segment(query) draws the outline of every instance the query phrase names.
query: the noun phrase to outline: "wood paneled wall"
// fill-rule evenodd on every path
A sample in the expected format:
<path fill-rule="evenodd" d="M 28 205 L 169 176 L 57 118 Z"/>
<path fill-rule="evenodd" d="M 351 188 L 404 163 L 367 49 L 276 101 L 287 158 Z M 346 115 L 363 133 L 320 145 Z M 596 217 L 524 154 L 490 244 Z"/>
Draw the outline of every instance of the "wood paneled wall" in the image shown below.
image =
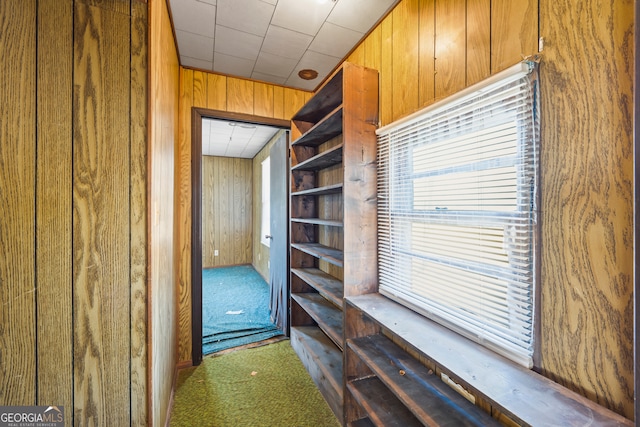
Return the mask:
<path fill-rule="evenodd" d="M 252 235 L 253 247 L 253 259 L 252 263 L 254 267 L 269 284 L 270 279 L 269 274 L 269 266 L 270 252 L 269 248 L 261 243 L 262 199 L 262 163 L 266 158 L 270 156 L 270 149 L 282 134 L 284 130 L 277 133 L 272 139 L 252 160 L 253 178 L 253 207 L 252 211 L 253 221 L 253 231 Z"/>
<path fill-rule="evenodd" d="M 177 225 L 179 232 L 179 238 L 176 250 L 179 264 L 177 275 L 179 293 L 178 342 L 178 362 L 187 362 L 191 360 L 191 187 L 191 121 L 192 107 L 203 108 L 229 112 L 254 115 L 258 117 L 274 118 L 289 120 L 293 115 L 310 97 L 311 93 L 294 89 L 188 69 L 180 67 L 179 131 L 177 167 L 176 196 Z"/>
<path fill-rule="evenodd" d="M 150 208 L 149 263 L 150 272 L 149 291 L 151 305 L 149 309 L 150 316 L 149 335 L 149 374 L 151 386 L 149 396 L 150 412 L 149 416 L 153 426 L 165 426 L 168 413 L 177 362 L 177 303 L 175 243 L 176 239 L 174 208 L 175 162 L 177 157 L 179 82 L 179 64 L 166 2 L 162 0 L 155 0 L 150 3 L 150 65 L 152 72 L 150 76 L 150 144 L 149 149 L 150 163 L 149 204 Z"/>
<path fill-rule="evenodd" d="M 252 185 L 253 175 L 251 159 L 202 156 L 202 264 L 203 268 L 248 264 L 252 263 Z M 218 257 L 214 254 L 218 250 Z"/>
<path fill-rule="evenodd" d="M 0 294 L 0 403 L 4 405 L 64 405 L 67 425 L 147 425 L 146 282 L 146 250 L 147 4 L 139 1 L 6 0 L 0 3 L 0 30 L 2 90 L 0 106 L 0 210 Z"/>
<path fill-rule="evenodd" d="M 540 31 L 546 42 L 541 72 L 542 104 L 542 283 L 540 353 L 542 371 L 556 381 L 628 417 L 633 418 L 633 170 L 632 124 L 633 40 L 633 1 L 617 1 L 604 4 L 594 0 L 586 0 L 579 3 L 565 0 L 542 0 L 540 4 Z"/>
<path fill-rule="evenodd" d="M 347 60 L 380 70 L 380 118 L 384 125 L 501 70 L 538 51 L 538 36 L 546 38 L 541 69 L 542 152 L 541 221 L 542 266 L 540 274 L 541 306 L 538 369 L 546 376 L 629 418 L 633 417 L 633 256 L 632 140 L 633 2 L 629 0 L 604 3 L 590 0 L 577 3 L 566 0 L 403 0 L 349 56 Z"/>

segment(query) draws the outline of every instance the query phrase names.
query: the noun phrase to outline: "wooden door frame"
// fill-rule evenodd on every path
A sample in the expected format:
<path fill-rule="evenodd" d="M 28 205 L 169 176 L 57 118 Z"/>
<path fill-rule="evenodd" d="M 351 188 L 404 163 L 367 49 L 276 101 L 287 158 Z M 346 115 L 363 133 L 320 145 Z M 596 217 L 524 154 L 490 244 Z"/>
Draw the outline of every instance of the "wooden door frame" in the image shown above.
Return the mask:
<path fill-rule="evenodd" d="M 290 121 L 286 120 L 246 114 L 192 107 L 191 125 L 192 129 L 190 164 L 191 163 L 191 283 L 191 307 L 192 319 L 191 323 L 192 347 L 192 364 L 195 366 L 200 364 L 202 360 L 202 253 L 202 125 L 202 118 L 219 119 L 261 125 L 266 125 L 290 130 Z"/>

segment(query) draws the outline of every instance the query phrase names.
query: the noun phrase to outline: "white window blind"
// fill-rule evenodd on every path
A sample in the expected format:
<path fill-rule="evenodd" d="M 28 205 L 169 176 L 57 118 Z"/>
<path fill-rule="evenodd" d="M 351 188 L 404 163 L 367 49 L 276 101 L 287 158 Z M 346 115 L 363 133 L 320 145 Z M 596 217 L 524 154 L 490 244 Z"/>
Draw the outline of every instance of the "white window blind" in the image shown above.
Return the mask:
<path fill-rule="evenodd" d="M 534 287 L 536 277 L 537 201 L 539 141 L 539 96 L 537 63 L 523 62 L 459 93 L 378 130 L 378 158 L 379 288 L 381 293 L 528 367 L 532 367 L 533 341 Z"/>

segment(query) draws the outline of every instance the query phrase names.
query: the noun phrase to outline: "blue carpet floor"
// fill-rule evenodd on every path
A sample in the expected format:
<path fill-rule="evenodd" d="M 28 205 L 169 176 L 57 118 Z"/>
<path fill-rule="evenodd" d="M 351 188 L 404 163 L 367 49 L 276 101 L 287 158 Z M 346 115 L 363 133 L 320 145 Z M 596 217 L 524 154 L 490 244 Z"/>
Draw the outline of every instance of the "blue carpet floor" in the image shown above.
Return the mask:
<path fill-rule="evenodd" d="M 282 334 L 270 320 L 269 305 L 269 286 L 251 265 L 208 269 L 203 269 L 203 285 L 202 289 L 203 309 L 203 354 L 208 354 L 230 348 L 264 340 Z"/>

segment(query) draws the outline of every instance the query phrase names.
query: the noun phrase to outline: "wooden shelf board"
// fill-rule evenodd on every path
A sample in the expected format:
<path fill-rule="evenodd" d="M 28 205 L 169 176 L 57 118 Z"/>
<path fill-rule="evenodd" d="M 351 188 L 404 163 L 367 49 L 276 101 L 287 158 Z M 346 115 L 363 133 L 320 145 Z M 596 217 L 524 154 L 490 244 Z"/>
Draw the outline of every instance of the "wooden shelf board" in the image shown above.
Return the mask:
<path fill-rule="evenodd" d="M 339 164 L 342 162 L 343 154 L 343 144 L 335 146 L 291 167 L 292 171 L 302 170 L 307 171 L 315 171 Z"/>
<path fill-rule="evenodd" d="M 293 116 L 292 121 L 298 121 L 316 123 L 324 116 L 335 108 L 341 103 L 343 96 L 343 73 L 341 67 L 325 82 L 323 86 L 319 88 L 311 99 Z"/>
<path fill-rule="evenodd" d="M 320 225 L 338 227 L 343 227 L 343 222 L 335 220 L 329 220 L 317 218 L 291 218 L 292 223 L 293 222 L 311 224 L 316 225 Z"/>
<path fill-rule="evenodd" d="M 290 332 L 291 345 L 321 392 L 338 419 L 342 422 L 343 416 L 343 355 L 339 349 L 318 327 L 310 326 L 296 327 L 292 326 Z"/>
<path fill-rule="evenodd" d="M 304 196 L 337 194 L 342 192 L 343 184 L 339 183 L 340 184 L 335 184 L 327 186 L 309 189 L 295 192 L 291 193 L 291 196 Z"/>
<path fill-rule="evenodd" d="M 380 380 L 374 377 L 364 379 L 351 381 L 347 385 L 348 390 L 359 405 L 365 410 L 373 424 L 377 426 L 401 427 L 424 426 L 389 390 Z M 436 426 L 440 424 L 427 424 Z"/>
<path fill-rule="evenodd" d="M 290 295 L 313 319 L 318 325 L 334 343 L 338 348 L 343 349 L 343 315 L 342 311 L 318 293 L 300 293 Z"/>
<path fill-rule="evenodd" d="M 410 410 L 416 418 L 426 425 L 443 425 L 449 423 L 458 426 L 484 426 L 499 425 L 499 423 L 443 382 L 415 359 L 398 347 L 388 339 L 380 335 L 375 335 L 367 337 L 358 338 L 348 341 L 348 346 L 377 376 L 402 404 Z"/>
<path fill-rule="evenodd" d="M 339 267 L 343 267 L 343 252 L 337 249 L 332 248 L 316 243 L 291 243 L 291 247 L 306 253 L 315 257 L 319 259 L 324 260 Z"/>
<path fill-rule="evenodd" d="M 375 426 L 371 421 L 370 419 L 365 417 L 365 418 L 360 419 L 355 421 L 348 424 L 349 427 L 375 427 Z"/>
<path fill-rule="evenodd" d="M 343 283 L 339 280 L 317 268 L 292 268 L 291 272 L 317 290 L 322 295 L 338 307 L 342 307 L 343 302 L 344 288 Z"/>
<path fill-rule="evenodd" d="M 343 111 L 342 104 L 332 111 L 325 117 L 297 139 L 290 144 L 293 146 L 301 146 L 316 147 L 341 134 L 343 127 Z"/>
<path fill-rule="evenodd" d="M 533 371 L 518 365 L 490 350 L 376 293 L 345 298 L 346 302 L 364 313 L 375 322 L 414 348 L 418 353 L 431 360 L 455 381 L 471 392 L 483 398 L 498 410 L 519 424 L 530 425 L 585 425 L 589 424 L 631 426 L 633 422 Z"/>

